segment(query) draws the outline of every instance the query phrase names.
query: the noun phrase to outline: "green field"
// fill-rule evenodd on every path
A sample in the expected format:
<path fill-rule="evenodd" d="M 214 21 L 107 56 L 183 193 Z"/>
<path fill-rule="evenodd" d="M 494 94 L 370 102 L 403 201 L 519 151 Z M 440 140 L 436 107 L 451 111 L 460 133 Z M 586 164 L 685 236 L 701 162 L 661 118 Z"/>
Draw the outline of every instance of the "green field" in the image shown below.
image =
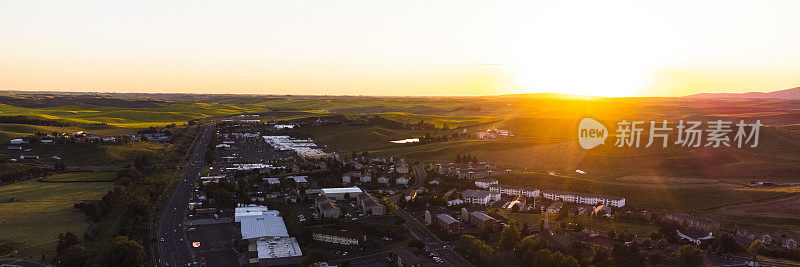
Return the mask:
<path fill-rule="evenodd" d="M 114 186 L 112 182 L 90 183 L 45 183 L 34 181 L 29 181 L 0 187 L 0 238 L 0 242 L 11 243 L 18 253 L 5 255 L 0 257 L 28 258 L 40 261 L 43 254 L 49 258 L 54 251 L 56 239 L 59 233 L 71 231 L 79 236 L 83 234 L 87 226 L 86 216 L 79 211 L 73 209 L 73 205 L 82 200 L 97 200 Z M 14 201 L 9 204 L 8 200 L 13 197 Z"/>
<path fill-rule="evenodd" d="M 44 181 L 53 182 L 110 182 L 115 180 L 117 173 L 115 172 L 70 172 L 66 173 L 56 174 L 45 178 Z"/>

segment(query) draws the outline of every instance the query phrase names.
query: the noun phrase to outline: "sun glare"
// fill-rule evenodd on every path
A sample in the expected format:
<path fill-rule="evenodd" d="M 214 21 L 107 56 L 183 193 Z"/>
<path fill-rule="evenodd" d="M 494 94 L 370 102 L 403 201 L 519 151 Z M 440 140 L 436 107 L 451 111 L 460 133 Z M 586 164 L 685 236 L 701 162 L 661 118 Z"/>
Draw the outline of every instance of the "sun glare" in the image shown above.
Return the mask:
<path fill-rule="evenodd" d="M 622 96 L 635 96 L 647 88 L 652 81 L 654 73 L 668 64 L 667 60 L 671 47 L 667 29 L 659 29 L 664 26 L 645 10 L 628 6 L 615 6 L 597 3 L 590 7 L 574 8 L 568 5 L 555 7 L 549 14 L 560 14 L 533 18 L 529 26 L 519 30 L 517 45 L 508 59 L 511 71 L 520 87 L 527 92 L 550 92 L 579 95 L 617 97 Z M 570 13 L 559 9 L 567 9 Z"/>

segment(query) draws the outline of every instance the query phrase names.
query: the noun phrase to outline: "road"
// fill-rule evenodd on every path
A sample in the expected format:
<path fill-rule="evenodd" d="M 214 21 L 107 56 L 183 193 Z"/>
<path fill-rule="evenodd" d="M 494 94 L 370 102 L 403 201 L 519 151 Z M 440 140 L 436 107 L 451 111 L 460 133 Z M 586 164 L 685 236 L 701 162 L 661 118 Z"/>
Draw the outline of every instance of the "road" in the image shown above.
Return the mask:
<path fill-rule="evenodd" d="M 162 266 L 185 266 L 195 262 L 194 254 L 187 240 L 185 226 L 185 222 L 189 199 L 193 190 L 193 186 L 198 179 L 204 163 L 204 154 L 214 130 L 213 126 L 206 126 L 196 142 L 193 149 L 189 156 L 184 169 L 184 173 L 176 185 L 175 190 L 163 211 L 159 225 L 157 238 L 159 239 L 159 261 Z M 160 241 L 163 237 L 164 241 Z"/>
<path fill-rule="evenodd" d="M 398 208 L 396 214 L 404 219 L 406 228 L 417 238 L 423 242 L 430 251 L 435 253 L 450 266 L 458 266 L 460 267 L 475 266 L 454 252 L 447 242 L 442 241 L 429 230 L 428 230 L 424 224 L 408 213 L 401 208 Z"/>

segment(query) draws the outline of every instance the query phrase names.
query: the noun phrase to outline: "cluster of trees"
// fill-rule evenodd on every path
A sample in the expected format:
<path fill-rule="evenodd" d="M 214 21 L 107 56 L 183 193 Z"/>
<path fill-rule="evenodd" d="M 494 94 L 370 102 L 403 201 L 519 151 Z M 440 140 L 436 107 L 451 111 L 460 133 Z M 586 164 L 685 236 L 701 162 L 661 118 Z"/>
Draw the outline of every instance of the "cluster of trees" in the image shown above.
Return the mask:
<path fill-rule="evenodd" d="M 441 135 L 431 135 L 430 133 L 426 133 L 425 136 L 419 138 L 420 140 L 419 144 L 436 143 L 441 142 L 445 142 L 450 140 L 454 140 L 466 138 L 471 136 L 467 133 L 454 132 L 450 134 L 445 133 Z M 448 129 L 446 124 L 443 125 L 443 131 Z"/>
<path fill-rule="evenodd" d="M 460 164 L 476 163 L 479 161 L 478 160 L 477 156 L 473 156 L 468 154 L 462 155 L 463 154 L 458 154 L 456 158 L 455 163 Z"/>
<path fill-rule="evenodd" d="M 126 190 L 124 186 L 115 186 L 113 190 L 109 190 L 103 197 L 100 201 L 92 202 L 84 201 L 74 204 L 74 208 L 82 211 L 88 217 L 93 221 L 98 222 L 112 210 L 117 203 L 124 199 L 126 194 Z"/>
<path fill-rule="evenodd" d="M 101 258 L 93 258 L 80 243 L 80 239 L 71 232 L 60 234 L 57 241 L 56 256 L 53 263 L 59 266 L 75 267 L 84 266 L 111 266 L 126 267 L 143 266 L 145 262 L 145 252 L 143 247 L 137 242 L 129 240 L 127 236 L 118 236 L 112 239 L 108 243 L 109 251 Z"/>
<path fill-rule="evenodd" d="M 433 130 L 436 129 L 435 124 L 427 123 L 422 120 L 416 123 L 406 123 L 399 121 L 389 119 L 376 115 L 367 119 L 367 123 L 371 125 L 376 125 L 385 127 L 389 128 L 400 129 L 429 130 Z"/>
<path fill-rule="evenodd" d="M 152 206 L 150 200 L 145 197 L 140 197 L 129 204 L 123 215 L 124 220 L 120 221 L 120 229 L 118 234 L 126 236 L 134 240 L 146 240 L 148 234 L 147 230 L 148 222 L 151 217 Z"/>
<path fill-rule="evenodd" d="M 214 203 L 204 203 L 204 206 L 208 204 L 209 205 L 218 208 L 232 208 L 236 206 L 237 202 L 237 192 L 240 192 L 239 187 L 236 182 L 230 182 L 225 180 L 221 180 L 217 183 L 209 183 L 202 186 L 202 190 L 206 193 L 207 197 L 214 200 Z"/>
<path fill-rule="evenodd" d="M 35 178 L 43 175 L 47 172 L 42 169 L 22 164 L 12 163 L 7 163 L 2 161 L 6 160 L 4 158 L 0 160 L 0 184 L 9 183 Z"/>
<path fill-rule="evenodd" d="M 478 266 L 499 266 L 501 262 L 499 254 L 494 248 L 488 245 L 482 240 L 470 235 L 462 235 L 459 239 L 460 245 L 456 248 L 461 255 L 464 255 L 467 260 L 469 260 Z"/>
<path fill-rule="evenodd" d="M 575 257 L 558 252 L 551 251 L 548 246 L 547 242 L 537 237 L 526 237 L 517 245 L 515 251 L 517 259 L 519 259 L 521 266 L 540 266 L 575 267 L 579 266 L 578 260 Z"/>
<path fill-rule="evenodd" d="M 24 116 L 0 116 L 0 124 L 4 123 L 21 124 L 36 125 L 45 126 L 68 127 L 73 125 L 69 123 L 51 120 L 40 119 L 38 118 L 32 118 Z"/>

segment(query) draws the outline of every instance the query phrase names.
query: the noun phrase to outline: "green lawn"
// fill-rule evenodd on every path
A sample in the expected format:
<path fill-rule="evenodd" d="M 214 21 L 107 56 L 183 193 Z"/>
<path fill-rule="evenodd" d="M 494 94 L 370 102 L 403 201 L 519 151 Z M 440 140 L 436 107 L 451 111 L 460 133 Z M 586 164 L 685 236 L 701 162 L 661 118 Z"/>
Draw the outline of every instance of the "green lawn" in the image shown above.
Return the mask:
<path fill-rule="evenodd" d="M 100 181 L 104 182 L 108 182 L 112 181 L 116 179 L 116 172 L 70 172 L 68 173 L 64 173 L 58 174 L 45 178 L 45 181 L 59 181 L 66 182 L 64 181 L 79 182 L 85 182 L 87 181 L 92 182 L 96 182 Z"/>
<path fill-rule="evenodd" d="M 5 200 L 0 205 L 0 242 L 9 242 L 14 244 L 14 249 L 17 253 L 0 256 L 0 258 L 30 258 L 36 260 L 41 260 L 41 255 L 45 254 L 49 258 L 54 251 L 57 237 L 59 233 L 71 231 L 79 236 L 83 234 L 87 226 L 85 215 L 73 209 L 73 205 L 81 200 L 87 200 L 98 199 L 114 186 L 112 182 L 98 183 L 45 183 L 34 181 L 29 181 L 0 187 L 0 199 Z M 12 197 L 16 200 L 11 203 L 5 202 Z"/>

